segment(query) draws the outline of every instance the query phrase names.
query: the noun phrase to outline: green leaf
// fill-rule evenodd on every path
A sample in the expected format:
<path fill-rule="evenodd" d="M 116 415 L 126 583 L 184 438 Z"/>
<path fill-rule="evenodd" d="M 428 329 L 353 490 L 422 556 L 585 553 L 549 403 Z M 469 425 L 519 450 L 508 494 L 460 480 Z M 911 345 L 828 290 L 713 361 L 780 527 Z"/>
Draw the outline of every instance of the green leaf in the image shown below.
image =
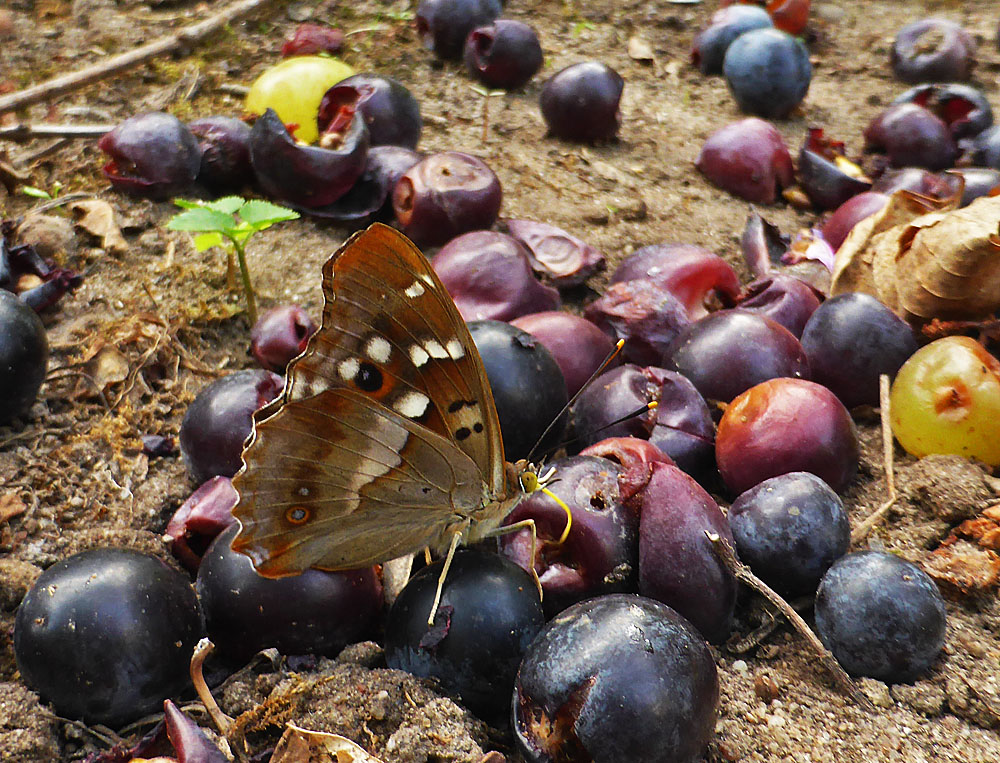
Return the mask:
<path fill-rule="evenodd" d="M 238 211 L 239 217 L 256 230 L 262 230 L 278 222 L 297 219 L 301 216 L 293 210 L 261 200 L 250 200 L 243 204 Z"/>
<path fill-rule="evenodd" d="M 202 202 L 203 206 L 210 209 L 232 215 L 236 213 L 247 201 L 241 197 L 233 195 L 220 198 L 210 202 Z"/>
<path fill-rule="evenodd" d="M 231 215 L 204 207 L 196 207 L 177 214 L 168 221 L 166 227 L 170 230 L 197 232 L 201 233 L 208 232 L 215 232 L 224 233 L 232 230 L 236 225 Z"/>
<path fill-rule="evenodd" d="M 43 189 L 31 186 L 22 186 L 21 193 L 27 196 L 44 199 L 50 199 L 54 197 Z"/>
<path fill-rule="evenodd" d="M 193 241 L 197 251 L 201 252 L 213 247 L 222 245 L 226 242 L 226 238 L 220 233 L 214 232 L 200 234 L 194 237 Z"/>

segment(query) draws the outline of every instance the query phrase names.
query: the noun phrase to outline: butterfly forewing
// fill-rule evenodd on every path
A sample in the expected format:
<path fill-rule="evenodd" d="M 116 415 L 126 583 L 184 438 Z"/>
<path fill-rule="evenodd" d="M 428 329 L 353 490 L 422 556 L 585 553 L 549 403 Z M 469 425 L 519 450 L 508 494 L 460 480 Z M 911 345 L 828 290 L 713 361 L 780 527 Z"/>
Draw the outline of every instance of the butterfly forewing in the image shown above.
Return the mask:
<path fill-rule="evenodd" d="M 232 547 L 250 556 L 260 573 L 271 576 L 294 574 L 308 568 L 341 569 L 370 565 L 427 547 L 447 547 L 452 534 L 476 524 L 498 523 L 504 512 L 506 492 L 502 444 L 493 399 L 478 352 L 456 307 L 422 253 L 403 236 L 388 226 L 375 225 L 352 238 L 323 265 L 324 321 L 302 355 L 290 364 L 283 398 L 254 414 L 254 432 L 244 453 L 244 468 L 233 480 L 241 498 L 234 512 L 242 527 Z"/>
<path fill-rule="evenodd" d="M 249 555 L 263 575 L 293 574 L 308 568 L 343 569 L 370 565 L 429 545 L 437 546 L 442 529 L 479 509 L 483 503 L 483 478 L 476 464 L 448 440 L 350 389 L 334 389 L 288 404 L 258 427 L 254 444 L 244 453 L 245 469 L 236 479 L 241 499 L 235 512 L 243 527 L 232 547 Z"/>
<path fill-rule="evenodd" d="M 425 257 L 406 237 L 389 227 L 377 224 L 350 239 L 322 268 L 325 302 L 322 328 L 314 337 L 305 353 L 290 367 L 287 400 L 308 398 L 323 389 L 339 387 L 356 388 L 391 409 L 454 441 L 479 467 L 491 492 L 502 493 L 504 488 L 502 443 L 492 395 L 475 345 L 455 305 Z M 365 373 L 374 365 L 379 374 Z"/>

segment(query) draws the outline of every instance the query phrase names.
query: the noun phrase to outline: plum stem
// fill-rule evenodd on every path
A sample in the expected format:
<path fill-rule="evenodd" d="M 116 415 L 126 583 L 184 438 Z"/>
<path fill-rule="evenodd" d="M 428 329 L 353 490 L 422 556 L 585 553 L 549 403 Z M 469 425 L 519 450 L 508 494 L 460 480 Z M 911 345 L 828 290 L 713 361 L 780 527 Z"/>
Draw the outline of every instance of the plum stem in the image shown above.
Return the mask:
<path fill-rule="evenodd" d="M 717 557 L 736 578 L 763 596 L 775 606 L 815 651 L 824 667 L 829 671 L 839 686 L 858 704 L 866 710 L 875 711 L 874 705 L 846 673 L 829 650 L 823 644 L 800 615 L 777 593 L 755 575 L 750 568 L 738 560 L 729 542 L 716 533 L 706 531 L 706 535 Z"/>
<path fill-rule="evenodd" d="M 196 646 L 190 664 L 190 673 L 193 685 L 206 710 L 220 732 L 226 736 L 234 720 L 224 713 L 219 706 L 206 683 L 203 674 L 203 665 L 205 660 L 214 649 L 214 645 L 208 638 L 202 638 Z"/>
<path fill-rule="evenodd" d="M 886 516 L 897 500 L 897 494 L 894 475 L 894 446 L 891 426 L 890 393 L 889 376 L 884 374 L 879 376 L 879 390 L 884 469 L 887 493 L 887 499 L 858 526 L 851 534 L 851 544 L 856 545 L 865 539 L 873 527 Z"/>

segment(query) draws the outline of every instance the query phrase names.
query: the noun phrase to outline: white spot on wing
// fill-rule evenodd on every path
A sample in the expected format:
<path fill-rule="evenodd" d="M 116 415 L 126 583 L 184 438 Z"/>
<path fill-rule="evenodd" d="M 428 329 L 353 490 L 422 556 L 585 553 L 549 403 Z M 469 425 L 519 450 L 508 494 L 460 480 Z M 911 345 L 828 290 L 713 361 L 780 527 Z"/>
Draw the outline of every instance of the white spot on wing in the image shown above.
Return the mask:
<path fill-rule="evenodd" d="M 383 337 L 375 335 L 369 338 L 365 346 L 365 354 L 373 361 L 380 364 L 384 364 L 389 361 L 391 354 L 391 344 Z"/>
<path fill-rule="evenodd" d="M 360 366 L 360 364 L 357 358 L 348 358 L 338 363 L 338 372 L 341 378 L 345 381 L 352 381 L 358 373 Z"/>
<path fill-rule="evenodd" d="M 414 419 L 418 418 L 425 413 L 431 400 L 425 395 L 419 392 L 411 390 L 402 395 L 393 405 L 397 412 L 404 416 Z"/>
<path fill-rule="evenodd" d="M 419 281 L 415 281 L 404 291 L 404 295 L 412 299 L 420 296 L 425 293 L 425 288 Z"/>
<path fill-rule="evenodd" d="M 297 494 L 303 497 L 307 497 L 310 493 L 309 488 L 303 486 L 297 489 Z"/>
<path fill-rule="evenodd" d="M 430 356 L 426 350 L 419 345 L 412 345 L 409 352 L 411 360 L 416 367 L 419 368 L 426 364 L 430 358 Z"/>
<path fill-rule="evenodd" d="M 435 340 L 429 340 L 424 345 L 424 347 L 431 357 L 437 359 L 449 358 L 449 354 L 441 344 Z"/>
<path fill-rule="evenodd" d="M 456 339 L 452 339 L 447 344 L 446 348 L 449 356 L 454 360 L 458 360 L 465 356 L 465 351 L 463 345 Z"/>

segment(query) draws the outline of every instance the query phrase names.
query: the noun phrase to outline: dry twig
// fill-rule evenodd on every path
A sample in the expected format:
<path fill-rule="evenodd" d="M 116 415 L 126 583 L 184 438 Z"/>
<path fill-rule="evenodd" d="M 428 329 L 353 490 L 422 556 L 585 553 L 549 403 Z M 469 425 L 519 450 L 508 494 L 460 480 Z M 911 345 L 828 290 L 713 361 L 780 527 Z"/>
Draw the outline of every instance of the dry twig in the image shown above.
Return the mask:
<path fill-rule="evenodd" d="M 860 706 L 870 711 L 874 711 L 874 705 L 851 679 L 802 618 L 785 600 L 762 581 L 744 564 L 737 559 L 731 545 L 719 535 L 705 531 L 706 535 L 712 544 L 713 550 L 726 567 L 736 578 L 762 595 L 781 612 L 795 629 L 809 644 L 817 654 L 822 664 L 831 674 L 839 686 Z"/>
<path fill-rule="evenodd" d="M 888 376 L 883 374 L 879 378 L 880 392 L 880 408 L 883 448 L 883 459 L 887 492 L 887 500 L 875 511 L 870 515 L 851 533 L 851 544 L 856 545 L 865 539 L 873 527 L 885 517 L 897 500 L 897 494 L 894 476 L 894 448 L 890 417 L 890 388 Z"/>
<path fill-rule="evenodd" d="M 245 16 L 268 4 L 273 0 L 237 0 L 209 18 L 186 27 L 177 32 L 160 38 L 148 44 L 113 57 L 89 67 L 50 79 L 37 85 L 0 97 L 0 115 L 40 102 L 102 80 L 164 54 L 185 49 L 200 41 L 241 17 Z"/>

